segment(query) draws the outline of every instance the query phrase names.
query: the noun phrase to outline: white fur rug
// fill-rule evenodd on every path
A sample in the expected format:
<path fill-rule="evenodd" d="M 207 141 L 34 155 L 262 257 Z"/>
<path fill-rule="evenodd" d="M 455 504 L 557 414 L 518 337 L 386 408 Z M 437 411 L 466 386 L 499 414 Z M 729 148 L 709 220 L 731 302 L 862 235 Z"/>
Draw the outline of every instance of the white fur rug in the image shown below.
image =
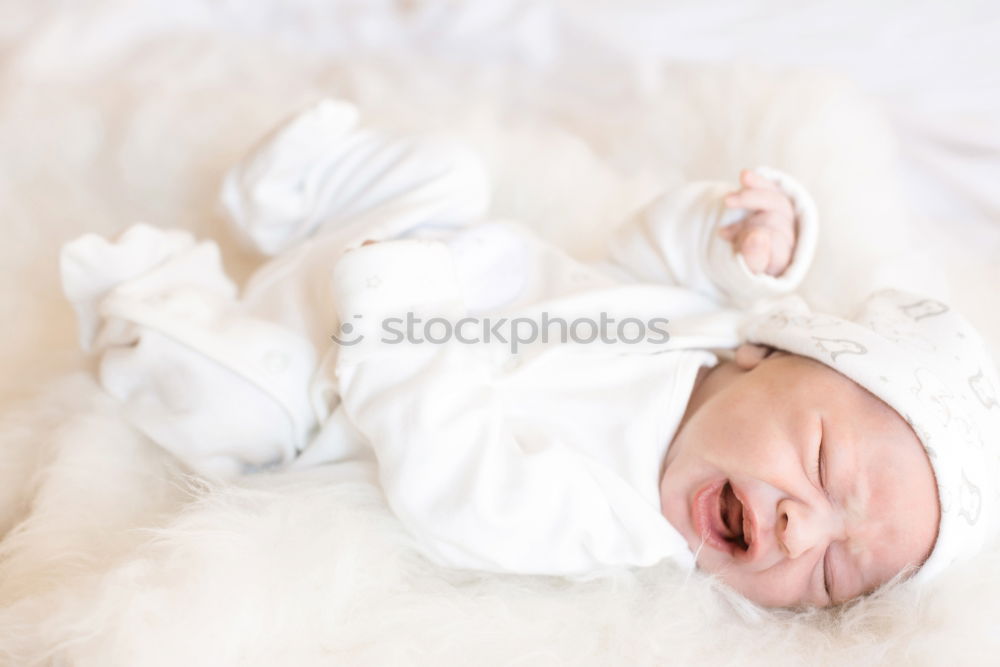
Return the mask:
<path fill-rule="evenodd" d="M 139 219 L 219 239 L 230 274 L 243 280 L 258 261 L 231 244 L 214 208 L 221 172 L 272 124 L 320 95 L 339 95 L 357 101 L 372 123 L 400 129 L 446 129 L 463 136 L 486 155 L 496 182 L 494 215 L 522 219 L 581 255 L 593 254 L 616 221 L 659 189 L 683 178 L 732 177 L 740 166 L 766 163 L 792 171 L 814 191 L 824 218 L 823 246 L 805 290 L 816 302 L 842 309 L 875 284 L 897 283 L 954 299 L 1000 348 L 1000 316 L 995 311 L 997 227 L 956 228 L 918 215 L 901 192 L 894 131 L 865 97 L 843 80 L 806 73 L 774 73 L 747 67 L 676 66 L 625 57 L 599 38 L 563 30 L 555 40 L 550 5 L 437 3 L 176 0 L 171 2 L 9 3 L 0 6 L 0 202 L 3 327 L 0 354 L 0 663 L 14 665 L 594 665 L 993 664 L 1000 653 L 1000 551 L 994 551 L 924 591 L 891 590 L 844 610 L 806 614 L 762 612 L 728 595 L 699 573 L 688 577 L 668 565 L 586 583 L 444 571 L 420 559 L 386 508 L 368 470 L 332 467 L 247 478 L 237 486 L 213 487 L 192 478 L 124 423 L 90 378 L 76 347 L 74 320 L 58 289 L 55 257 L 60 244 L 86 231 L 113 234 Z"/>

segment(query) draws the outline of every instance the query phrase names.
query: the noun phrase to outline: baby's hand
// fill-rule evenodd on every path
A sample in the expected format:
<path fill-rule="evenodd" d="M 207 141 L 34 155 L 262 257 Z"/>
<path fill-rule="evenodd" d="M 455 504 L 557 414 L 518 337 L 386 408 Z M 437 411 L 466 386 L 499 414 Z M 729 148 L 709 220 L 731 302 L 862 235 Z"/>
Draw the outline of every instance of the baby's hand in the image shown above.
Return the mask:
<path fill-rule="evenodd" d="M 743 170 L 740 175 L 741 189 L 726 196 L 724 202 L 727 207 L 747 209 L 749 213 L 742 220 L 718 229 L 719 235 L 733 244 L 734 251 L 743 255 L 749 269 L 756 274 L 765 273 L 772 276 L 779 276 L 787 269 L 791 261 L 796 241 L 796 216 L 791 199 L 773 182 L 750 170 Z"/>

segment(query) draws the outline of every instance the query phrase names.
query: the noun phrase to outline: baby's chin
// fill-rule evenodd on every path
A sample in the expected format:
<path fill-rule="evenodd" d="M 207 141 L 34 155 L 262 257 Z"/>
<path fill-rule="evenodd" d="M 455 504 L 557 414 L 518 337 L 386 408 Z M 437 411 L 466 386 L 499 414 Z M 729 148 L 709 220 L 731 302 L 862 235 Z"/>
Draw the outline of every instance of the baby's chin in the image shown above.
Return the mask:
<path fill-rule="evenodd" d="M 739 571 L 739 564 L 724 554 L 713 551 L 709 552 L 710 547 L 704 546 L 697 551 L 696 566 L 702 572 L 713 576 L 730 587 L 740 589 L 739 583 L 744 578 Z"/>

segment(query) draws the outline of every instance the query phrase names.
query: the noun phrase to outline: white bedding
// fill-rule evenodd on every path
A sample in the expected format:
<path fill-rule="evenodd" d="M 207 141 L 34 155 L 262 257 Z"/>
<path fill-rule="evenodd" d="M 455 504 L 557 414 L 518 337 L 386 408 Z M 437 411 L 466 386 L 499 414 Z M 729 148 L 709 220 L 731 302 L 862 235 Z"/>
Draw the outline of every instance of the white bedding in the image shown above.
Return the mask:
<path fill-rule="evenodd" d="M 377 123 L 402 129 L 448 129 L 472 142 L 488 158 L 496 183 L 495 215 L 521 218 L 582 255 L 593 252 L 612 223 L 664 185 L 681 178 L 730 175 L 741 166 L 763 161 L 796 173 L 815 193 L 826 223 L 819 260 L 806 288 L 812 298 L 842 308 L 875 283 L 896 280 L 955 300 L 1000 351 L 1000 189 L 1000 88 L 998 76 L 1000 12 L 987 3 L 914 3 L 670 2 L 471 2 L 268 0 L 241 3 L 221 0 L 0 3 L 0 264 L 4 272 L 0 358 L 0 532 L 0 662 L 13 665 L 298 664 L 803 664 L 941 663 L 990 664 L 1000 649 L 993 619 L 1000 618 L 1000 560 L 991 552 L 931 590 L 891 592 L 837 615 L 761 615 L 725 596 L 699 575 L 687 580 L 667 566 L 586 584 L 441 571 L 418 559 L 363 472 L 331 468 L 251 478 L 237 487 L 209 488 L 184 476 L 166 456 L 126 427 L 83 370 L 71 314 L 58 289 L 55 256 L 60 243 L 88 230 L 111 235 L 139 219 L 219 238 L 230 274 L 244 278 L 257 261 L 230 242 L 214 208 L 219 175 L 262 131 L 309 100 L 332 93 L 356 100 Z M 819 66 L 854 79 L 855 85 L 813 73 L 767 73 L 770 68 L 795 64 Z M 730 67 L 730 59 L 763 67 Z"/>

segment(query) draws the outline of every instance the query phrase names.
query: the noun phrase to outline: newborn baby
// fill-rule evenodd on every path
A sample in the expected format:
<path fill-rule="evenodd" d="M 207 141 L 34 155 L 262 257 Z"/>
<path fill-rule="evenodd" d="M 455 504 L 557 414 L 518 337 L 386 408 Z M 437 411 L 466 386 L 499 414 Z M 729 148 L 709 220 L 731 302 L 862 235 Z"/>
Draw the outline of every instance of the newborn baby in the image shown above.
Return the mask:
<path fill-rule="evenodd" d="M 99 380 L 138 428 L 200 473 L 221 478 L 259 469 L 374 458 L 389 505 L 429 557 L 450 566 L 532 574 L 583 575 L 670 559 L 717 575 L 752 600 L 768 606 L 829 605 L 865 594 L 902 573 L 926 577 L 981 546 L 997 524 L 996 371 L 976 333 L 944 304 L 898 291 L 873 294 L 854 320 L 813 313 L 792 293 L 808 269 L 819 223 L 809 194 L 786 174 L 763 167 L 742 173 L 739 186 L 694 182 L 666 193 L 621 226 L 604 261 L 581 263 L 513 222 L 482 222 L 489 196 L 485 173 L 473 155 L 444 141 L 391 138 L 357 126 L 357 111 L 348 104 L 325 100 L 278 129 L 226 177 L 222 201 L 235 230 L 253 247 L 274 258 L 257 270 L 240 295 L 220 266 L 217 246 L 183 232 L 135 225 L 113 243 L 89 234 L 63 247 L 62 284 L 79 317 L 81 344 L 98 358 Z"/>

